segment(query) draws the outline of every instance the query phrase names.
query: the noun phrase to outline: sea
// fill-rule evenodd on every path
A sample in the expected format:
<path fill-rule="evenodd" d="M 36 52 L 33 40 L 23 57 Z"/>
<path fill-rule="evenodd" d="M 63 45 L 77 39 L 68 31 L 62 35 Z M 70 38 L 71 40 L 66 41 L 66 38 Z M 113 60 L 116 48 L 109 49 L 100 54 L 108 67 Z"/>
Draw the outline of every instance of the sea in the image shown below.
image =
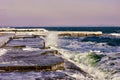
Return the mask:
<path fill-rule="evenodd" d="M 26 28 L 43 28 L 50 31 L 102 31 L 104 33 L 120 33 L 120 26 L 114 27 L 115 26 L 111 27 L 108 26 L 104 27 L 99 27 L 101 26 L 97 27 L 65 27 L 61 26 L 63 27 L 13 27 L 11 28 L 16 28 L 20 29 L 24 28 L 28 29 Z"/>
<path fill-rule="evenodd" d="M 43 28 L 49 31 L 53 31 L 51 32 L 58 31 L 100 31 L 104 34 L 100 36 L 90 36 L 78 37 L 62 36 L 55 38 L 54 37 L 57 35 L 51 35 L 50 39 L 51 38 L 53 38 L 53 39 L 51 39 L 53 43 L 56 42 L 58 42 L 54 44 L 57 44 L 57 48 L 64 51 L 64 54 L 68 54 L 67 53 L 70 55 L 63 55 L 70 59 L 76 62 L 81 64 L 82 63 L 86 65 L 86 69 L 85 67 L 82 68 L 85 68 L 87 72 L 88 72 L 95 75 L 96 73 L 97 77 L 99 75 L 102 77 L 103 74 L 100 74 L 100 72 L 95 72 L 96 68 L 100 69 L 101 70 L 106 72 L 110 72 L 110 75 L 106 77 L 109 79 L 100 79 L 103 80 L 120 80 L 120 28 L 119 26 L 115 27 L 114 26 L 112 27 L 107 26 L 105 27 L 12 27 L 15 28 L 19 28 L 17 29 L 26 28 Z M 85 57 L 87 53 L 88 54 L 90 53 L 94 53 L 99 55 L 103 55 L 102 59 L 96 62 L 98 62 L 95 66 L 94 65 L 95 69 L 90 67 L 89 66 L 88 68 L 89 64 L 85 63 L 90 61 L 93 59 L 88 59 Z M 52 40 L 54 39 L 55 39 L 56 40 Z"/>
<path fill-rule="evenodd" d="M 68 50 L 72 51 L 81 52 L 96 51 L 103 53 L 113 53 L 111 52 L 119 53 L 120 51 L 120 27 L 116 26 L 118 27 L 111 27 L 107 26 L 109 27 L 105 26 L 107 27 L 13 27 L 16 28 L 20 28 L 18 29 L 23 28 L 43 28 L 49 31 L 100 31 L 104 34 L 101 36 L 96 36 L 80 37 L 59 37 L 58 40 L 58 47 Z M 51 38 L 54 37 L 53 35 Z"/>

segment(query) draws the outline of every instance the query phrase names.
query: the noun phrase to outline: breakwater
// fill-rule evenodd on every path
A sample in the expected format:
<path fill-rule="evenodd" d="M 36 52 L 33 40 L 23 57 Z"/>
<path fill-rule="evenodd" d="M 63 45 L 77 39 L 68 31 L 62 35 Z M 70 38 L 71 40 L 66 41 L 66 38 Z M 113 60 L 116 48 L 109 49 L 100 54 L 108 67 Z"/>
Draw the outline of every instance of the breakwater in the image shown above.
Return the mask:
<path fill-rule="evenodd" d="M 50 31 L 48 31 L 45 29 L 22 29 L 8 28 L 0 28 L 0 33 L 15 33 L 15 35 L 25 35 L 23 34 L 29 35 L 33 35 L 46 36 L 48 35 Z M 59 35 L 57 36 L 70 36 L 74 37 L 85 36 L 98 36 L 104 34 L 100 31 L 53 31 L 55 32 Z"/>
<path fill-rule="evenodd" d="M 72 61 L 65 57 L 67 56 L 68 58 L 69 54 L 66 54 L 63 50 L 63 53 L 62 53 L 59 48 L 58 50 L 51 47 L 56 47 L 56 49 L 58 45 L 56 45 L 59 38 L 59 36 L 68 36 L 72 37 L 91 36 L 98 36 L 102 35 L 102 32 L 98 31 L 94 32 L 90 31 L 48 31 L 44 29 L 21 29 L 9 28 L 7 29 L 3 28 L 5 29 L 0 29 L 1 36 L 3 34 L 9 35 L 7 34 L 12 34 L 14 35 L 6 38 L 4 38 L 8 41 L 6 43 L 4 39 L 1 41 L 4 45 L 2 48 L 2 49 L 6 49 L 1 52 L 6 51 L 6 52 L 0 56 L 0 66 L 1 72 L 13 72 L 20 71 L 18 72 L 24 71 L 28 71 L 26 72 L 33 71 L 37 72 L 44 71 L 51 71 L 62 70 L 65 74 L 67 70 L 68 71 L 71 73 L 77 75 L 76 78 L 76 80 L 79 75 L 79 79 L 77 80 L 81 80 L 80 79 L 82 73 L 82 76 L 90 78 L 94 78 L 91 75 L 86 72 L 85 71 L 87 70 L 83 70 L 77 65 Z M 77 46 L 75 45 L 79 45 L 79 44 L 75 42 L 76 43 L 72 43 L 73 46 L 74 44 L 76 49 Z M 88 80 L 87 78 L 86 80 Z"/>

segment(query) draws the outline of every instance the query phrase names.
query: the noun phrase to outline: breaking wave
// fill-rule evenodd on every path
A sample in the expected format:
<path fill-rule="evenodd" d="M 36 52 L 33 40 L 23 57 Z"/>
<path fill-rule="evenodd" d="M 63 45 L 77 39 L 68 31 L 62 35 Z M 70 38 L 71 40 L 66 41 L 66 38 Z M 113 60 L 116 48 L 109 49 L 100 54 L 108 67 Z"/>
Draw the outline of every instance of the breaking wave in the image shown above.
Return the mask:
<path fill-rule="evenodd" d="M 59 40 L 59 48 L 64 49 L 62 50 L 64 54 L 63 54 L 65 57 L 70 59 L 79 64 L 81 65 L 79 66 L 83 68 L 82 69 L 88 72 L 94 76 L 101 80 L 105 80 L 106 77 L 106 80 L 119 80 L 120 78 L 119 76 L 115 76 L 120 74 L 119 70 L 120 68 L 119 69 L 120 63 L 120 37 L 112 36 L 110 34 L 106 34 L 101 36 L 83 37 L 60 37 Z M 101 77 L 97 76 L 100 75 L 101 75 Z"/>

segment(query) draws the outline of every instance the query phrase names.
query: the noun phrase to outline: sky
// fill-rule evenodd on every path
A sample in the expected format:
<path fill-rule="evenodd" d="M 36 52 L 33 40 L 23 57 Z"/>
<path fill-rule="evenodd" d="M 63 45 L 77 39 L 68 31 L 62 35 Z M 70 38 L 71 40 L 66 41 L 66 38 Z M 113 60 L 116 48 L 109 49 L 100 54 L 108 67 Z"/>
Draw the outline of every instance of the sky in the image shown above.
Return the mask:
<path fill-rule="evenodd" d="M 109 26 L 120 26 L 120 0 L 0 0 L 0 26 L 102 26 L 100 25 Z"/>

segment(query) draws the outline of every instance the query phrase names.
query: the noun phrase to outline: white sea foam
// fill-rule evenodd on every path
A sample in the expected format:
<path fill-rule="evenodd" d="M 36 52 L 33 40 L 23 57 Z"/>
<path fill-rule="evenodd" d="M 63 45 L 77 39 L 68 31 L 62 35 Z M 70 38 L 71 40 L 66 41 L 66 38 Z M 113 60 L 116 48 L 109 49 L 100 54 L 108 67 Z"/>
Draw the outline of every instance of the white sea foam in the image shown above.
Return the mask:
<path fill-rule="evenodd" d="M 108 54 L 112 52 L 116 53 L 120 52 L 120 47 L 118 46 L 110 46 L 105 43 L 101 43 L 91 42 L 82 42 L 78 39 L 79 40 L 70 39 L 66 39 L 62 38 L 64 39 L 58 39 L 60 40 L 59 43 L 59 47 L 61 47 L 61 48 L 73 51 L 82 52 L 87 52 L 93 50 L 91 51 L 96 51 L 106 54 Z"/>
<path fill-rule="evenodd" d="M 56 32 L 49 32 L 46 38 L 46 39 L 45 43 L 46 47 L 55 46 L 53 47 L 57 46 L 58 42 L 58 36 Z"/>
<path fill-rule="evenodd" d="M 98 79 L 95 80 L 105 80 L 106 76 L 108 79 L 106 80 L 119 80 L 119 77 L 114 77 L 114 79 L 112 79 L 113 74 L 112 76 L 111 74 L 112 72 L 116 72 L 115 74 L 119 72 L 120 65 L 119 58 L 120 56 L 118 55 L 116 54 L 120 53 L 120 47 L 118 46 L 110 46 L 105 43 L 101 43 L 89 42 L 81 42 L 80 39 L 76 39 L 66 38 L 64 39 L 60 38 L 59 45 L 59 47 L 63 48 L 61 49 L 63 50 L 59 49 L 61 53 L 63 53 L 62 55 L 68 59 L 70 59 L 74 61 L 79 65 L 80 65 L 80 69 L 81 68 L 92 75 Z M 106 55 L 106 56 L 102 58 L 102 60 L 97 63 L 99 64 L 95 66 L 97 67 L 93 67 L 89 66 L 89 61 L 93 59 L 84 59 L 84 58 L 87 54 L 89 52 L 93 52 L 97 54 L 101 54 Z M 112 57 L 115 55 L 116 55 L 118 56 Z"/>
<path fill-rule="evenodd" d="M 32 51 L 41 50 L 38 48 L 32 48 L 28 46 L 27 46 L 24 48 L 22 49 L 28 51 Z"/>
<path fill-rule="evenodd" d="M 8 39 L 14 35 L 11 34 L 9 35 L 0 36 L 0 48 L 2 46 L 10 40 Z"/>
<path fill-rule="evenodd" d="M 95 80 L 107 80 L 104 78 L 107 78 L 109 80 L 111 78 L 110 75 L 111 72 L 105 72 L 98 68 L 101 68 L 103 66 L 104 71 L 107 66 L 106 64 L 102 63 L 100 63 L 100 65 L 93 67 L 89 65 L 90 63 L 88 62 L 90 62 L 94 59 L 87 58 L 87 54 L 88 56 L 89 52 L 91 53 L 93 52 L 100 55 L 100 54 L 104 54 L 111 55 L 110 53 L 112 52 L 112 54 L 118 52 L 120 52 L 119 47 L 115 47 L 109 46 L 105 43 L 101 43 L 87 42 L 80 42 L 78 39 L 78 41 L 70 39 L 71 40 L 67 39 L 69 40 L 65 39 L 60 39 L 62 40 L 58 42 L 61 42 L 59 43 L 59 47 L 62 46 L 62 48 L 58 48 L 52 47 L 50 48 L 57 49 L 61 54 L 62 52 L 63 57 L 64 57 L 69 60 L 73 62 L 73 63 L 81 68 L 85 71 L 87 72 L 96 78 Z M 107 69 L 111 69 L 109 67 L 109 65 Z M 106 61 L 109 62 L 109 60 Z M 104 59 L 103 61 L 105 61 Z M 77 76 L 76 74 L 75 76 Z M 102 65 L 103 64 L 105 65 Z"/>
<path fill-rule="evenodd" d="M 120 62 L 117 60 L 109 60 L 109 58 L 108 56 L 112 57 L 111 56 L 112 54 L 116 54 L 120 52 L 120 47 L 116 46 L 116 47 L 109 46 L 105 43 L 101 43 L 87 42 L 82 42 L 74 40 L 65 40 L 63 39 L 59 44 L 64 48 L 66 49 L 62 49 L 57 47 L 58 45 L 58 37 L 56 33 L 54 32 L 50 32 L 48 36 L 46 38 L 46 46 L 50 47 L 54 49 L 56 49 L 62 53 L 63 57 L 64 57 L 69 60 L 75 63 L 75 65 L 79 66 L 81 68 L 85 71 L 87 72 L 96 78 L 95 80 L 105 80 L 105 77 L 109 75 L 108 73 L 106 74 L 98 69 L 99 68 L 106 69 L 107 66 L 107 69 L 114 69 L 119 68 L 119 66 L 117 63 L 114 67 L 110 66 L 108 65 L 112 62 L 113 63 L 119 62 L 118 63 Z M 16 73 L 18 74 L 14 73 L 6 74 L 3 75 L 7 75 L 7 77 L 2 75 L 3 74 L 0 74 L 0 78 L 2 79 L 6 79 L 7 80 L 7 79 L 16 80 L 14 79 L 21 80 L 33 80 L 37 77 L 44 78 L 46 76 L 50 77 L 54 77 L 55 75 L 56 74 L 45 75 L 44 77 L 44 74 L 40 72 L 41 73 L 34 72 L 30 72 L 24 75 L 25 74 Z M 94 52 L 98 54 L 106 54 L 106 60 L 104 56 L 100 62 L 98 67 L 97 65 L 98 68 L 94 67 L 92 67 L 88 65 L 89 63 L 87 65 L 88 60 L 92 60 L 90 59 L 84 59 L 88 53 L 89 51 Z M 68 72 L 63 72 L 65 73 L 73 77 L 79 78 L 79 75 L 75 74 L 74 75 L 70 75 L 72 73 Z M 113 80 L 119 80 L 119 73 L 117 76 L 117 74 L 115 75 L 114 73 L 113 77 Z M 23 49 L 24 50 L 33 51 L 38 49 L 35 49 L 28 47 Z M 7 50 L 3 49 L 2 49 L 0 53 L 0 55 L 1 55 L 5 54 Z M 11 78 L 14 76 L 15 76 L 15 78 Z M 108 80 L 112 80 L 112 79 L 108 79 Z M 67 45 L 64 44 L 67 43 Z M 104 62 L 105 61 L 107 62 Z"/>
<path fill-rule="evenodd" d="M 7 51 L 6 49 L 0 49 L 0 56 L 4 55 Z"/>
<path fill-rule="evenodd" d="M 4 73 L 0 73 L 0 80 L 59 80 L 56 78 L 64 78 L 61 80 L 66 80 L 65 76 L 66 77 L 67 77 L 65 72 L 63 71 L 42 71 L 40 72 L 20 72 L 22 73 L 18 72 Z M 69 79 L 71 78 L 67 79 L 68 80 L 75 80 L 73 79 Z"/>
<path fill-rule="evenodd" d="M 118 37 L 120 37 L 120 33 L 111 33 L 110 35 Z"/>
<path fill-rule="evenodd" d="M 98 69 L 100 68 L 90 66 L 88 62 L 92 59 L 88 59 L 86 58 L 85 60 L 85 57 L 90 53 L 78 53 L 66 50 L 62 49 L 59 49 L 59 50 L 63 56 L 64 57 L 68 60 L 70 61 L 79 67 L 93 76 L 94 76 L 95 80 L 105 80 L 105 78 L 110 74 L 107 74 L 104 72 L 100 70 Z"/>

